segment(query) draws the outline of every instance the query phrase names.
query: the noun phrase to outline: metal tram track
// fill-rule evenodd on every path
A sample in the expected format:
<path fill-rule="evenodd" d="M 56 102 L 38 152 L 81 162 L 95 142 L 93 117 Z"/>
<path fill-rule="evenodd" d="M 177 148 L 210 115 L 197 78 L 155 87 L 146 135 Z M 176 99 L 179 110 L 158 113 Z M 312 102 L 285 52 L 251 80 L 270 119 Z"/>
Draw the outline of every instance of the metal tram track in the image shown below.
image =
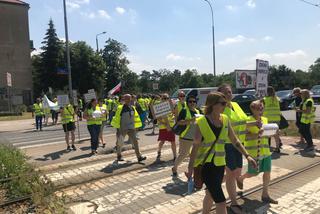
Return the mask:
<path fill-rule="evenodd" d="M 288 179 L 296 176 L 301 174 L 306 171 L 310 170 L 316 167 L 320 166 L 320 160 L 316 162 L 295 171 L 291 172 L 286 175 L 282 176 L 271 181 L 270 182 L 269 186 L 271 186 L 279 183 Z M 2 202 L 0 202 L 0 208 L 3 208 L 16 203 L 21 203 L 27 201 L 31 199 L 31 195 L 32 194 L 16 198 Z M 255 187 L 243 192 L 244 193 L 239 196 L 237 196 L 237 199 L 243 198 L 247 196 L 249 196 L 261 190 L 262 190 L 263 186 L 259 185 L 260 186 Z M 5 179 L 7 180 L 0 182 L 2 183 L 11 181 L 10 180 L 10 179 Z M 56 191 L 60 190 L 65 188 L 66 187 L 61 187 L 56 189 Z M 192 213 L 195 214 L 199 213 L 202 211 L 200 210 L 197 211 Z M 228 198 L 227 203 L 227 204 L 231 204 L 230 198 L 229 200 Z M 217 208 L 214 205 L 211 211 L 213 211 Z"/>

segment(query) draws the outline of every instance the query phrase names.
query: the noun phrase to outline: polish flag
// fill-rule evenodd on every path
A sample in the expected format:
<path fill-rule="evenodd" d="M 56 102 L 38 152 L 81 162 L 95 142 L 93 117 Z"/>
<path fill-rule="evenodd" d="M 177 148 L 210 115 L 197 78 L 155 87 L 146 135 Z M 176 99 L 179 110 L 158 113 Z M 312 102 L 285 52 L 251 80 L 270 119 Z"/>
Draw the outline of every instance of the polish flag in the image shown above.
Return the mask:
<path fill-rule="evenodd" d="M 113 95 L 116 94 L 116 93 L 121 91 L 121 82 L 118 84 L 112 89 L 108 92 L 109 95 Z"/>

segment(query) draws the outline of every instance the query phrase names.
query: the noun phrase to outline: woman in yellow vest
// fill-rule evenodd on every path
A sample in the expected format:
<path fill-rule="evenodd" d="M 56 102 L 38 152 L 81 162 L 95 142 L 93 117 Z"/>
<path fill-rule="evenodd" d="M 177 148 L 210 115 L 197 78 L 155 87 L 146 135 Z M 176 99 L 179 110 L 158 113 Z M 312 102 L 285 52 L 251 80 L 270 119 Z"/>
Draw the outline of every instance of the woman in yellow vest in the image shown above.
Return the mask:
<path fill-rule="evenodd" d="M 160 96 L 156 94 L 157 95 L 153 95 L 152 99 L 149 105 L 149 117 L 152 121 L 153 122 L 152 133 L 150 134 L 155 135 L 155 130 L 157 123 L 157 119 L 152 117 L 154 116 L 153 115 L 151 111 L 152 105 L 153 105 L 157 104 L 161 102 Z"/>
<path fill-rule="evenodd" d="M 242 166 L 243 164 L 242 155 L 231 143 L 230 141 L 227 141 L 225 146 L 226 154 L 226 188 L 231 201 L 231 207 L 230 205 L 231 210 L 235 213 L 240 213 L 242 209 L 238 202 L 237 203 L 236 180 L 241 176 Z M 225 108 L 223 113 L 229 118 L 231 125 L 236 135 L 239 139 L 243 145 L 245 141 L 245 137 L 247 122 L 247 116 L 236 102 L 231 101 L 233 97 L 232 92 L 232 87 L 228 84 L 222 84 L 218 89 L 219 92 L 223 93 L 226 98 L 227 102 L 226 108 Z"/>
<path fill-rule="evenodd" d="M 97 101 L 96 99 L 92 99 L 88 105 L 88 106 L 84 113 L 84 119 L 88 120 L 87 121 L 87 127 L 91 137 L 91 154 L 93 155 L 97 154 L 97 150 L 99 143 L 99 135 L 101 127 L 102 122 L 100 118 L 102 117 L 101 113 L 97 107 Z"/>
<path fill-rule="evenodd" d="M 179 154 L 177 158 L 174 163 L 174 167 L 172 168 L 172 172 L 173 176 L 177 176 L 177 169 L 178 167 L 187 156 L 189 156 L 190 152 L 193 142 L 194 135 L 196 124 L 195 126 L 196 118 L 196 117 L 200 116 L 200 111 L 196 108 L 197 104 L 197 100 L 195 96 L 191 95 L 186 98 L 186 100 L 187 106 L 180 112 L 178 117 L 177 122 L 180 125 L 185 126 L 185 130 L 183 131 L 179 137 Z"/>
<path fill-rule="evenodd" d="M 75 142 L 75 133 L 74 133 L 76 126 L 75 128 L 75 123 L 74 119 L 75 113 L 73 106 L 70 104 L 68 104 L 60 109 L 62 125 L 65 133 L 65 138 L 67 146 L 67 151 L 71 151 L 70 145 L 69 142 L 69 136 L 71 132 L 71 139 L 72 143 L 71 147 L 75 152 L 76 148 L 74 144 Z"/>
<path fill-rule="evenodd" d="M 157 160 L 160 160 L 161 156 L 161 150 L 166 140 L 167 141 L 171 143 L 171 147 L 173 154 L 173 159 L 175 162 L 176 156 L 176 150 L 175 135 L 173 131 L 172 130 L 172 126 L 173 128 L 175 122 L 174 115 L 173 113 L 170 114 L 161 118 L 158 118 L 159 128 L 159 134 L 158 138 L 159 144 L 158 151 Z M 162 102 L 166 102 L 170 100 L 169 95 L 165 93 L 164 95 L 163 93 L 161 100 Z"/>
<path fill-rule="evenodd" d="M 99 139 L 102 145 L 102 148 L 105 148 L 105 144 L 106 145 L 104 141 L 103 132 L 104 128 L 107 124 L 107 115 L 108 113 L 107 106 L 104 102 L 104 99 L 100 98 L 98 102 L 97 111 L 98 109 L 101 113 L 101 118 L 100 118 L 102 123 L 101 126 L 99 135 Z"/>
<path fill-rule="evenodd" d="M 307 143 L 307 147 L 305 147 L 305 151 L 310 151 L 314 150 L 314 147 L 310 127 L 311 129 L 311 123 L 313 123 L 315 119 L 315 111 L 314 102 L 312 98 L 310 97 L 310 93 L 308 89 L 303 89 L 302 91 L 301 89 L 302 104 L 301 102 L 300 110 L 296 110 L 297 112 L 301 112 L 300 127 L 300 132 Z"/>
<path fill-rule="evenodd" d="M 247 128 L 247 134 L 245 143 L 245 147 L 249 154 L 256 160 L 258 164 L 258 168 L 253 168 L 253 166 L 249 164 L 248 167 L 248 171 L 237 180 L 240 184 L 239 186 L 243 187 L 243 180 L 257 175 L 261 172 L 263 172 L 263 182 L 262 201 L 268 203 L 277 204 L 278 202 L 270 197 L 269 194 L 268 188 L 270 180 L 271 172 L 271 155 L 270 148 L 268 142 L 268 137 L 261 137 L 262 129 L 257 126 L 252 126 Z M 248 118 L 248 120 L 253 122 L 260 121 L 264 124 L 268 124 L 268 119 L 261 116 L 263 111 L 263 103 L 260 101 L 255 101 L 250 104 L 250 108 L 253 115 Z"/>
<path fill-rule="evenodd" d="M 265 110 L 264 108 L 263 116 L 267 118 L 269 123 L 277 123 L 279 126 L 281 117 L 280 104 L 280 99 L 276 96 L 274 88 L 272 86 L 268 86 L 267 91 L 267 96 L 263 98 L 262 103 L 263 101 L 264 106 Z M 275 152 L 280 153 L 280 150 L 282 145 L 281 140 L 279 134 L 281 133 L 277 132 L 276 136 L 275 134 L 274 136 L 276 143 L 276 147 L 274 151 Z M 269 146 L 271 143 L 271 138 L 269 138 Z"/>
<path fill-rule="evenodd" d="M 42 121 L 43 113 L 43 109 L 42 105 L 41 100 L 40 98 L 37 98 L 35 103 L 33 105 L 32 117 L 36 118 L 35 119 L 36 129 L 37 132 L 40 128 L 40 131 L 42 131 Z"/>
<path fill-rule="evenodd" d="M 226 200 L 221 186 L 223 180 L 226 162 L 225 159 L 225 142 L 230 140 L 233 145 L 246 157 L 249 163 L 256 165 L 256 163 L 252 157 L 251 158 L 242 144 L 235 134 L 230 122 L 230 121 L 226 115 L 222 114 L 227 104 L 227 100 L 223 94 L 219 92 L 208 94 L 206 101 L 205 116 L 198 117 L 194 138 L 194 142 L 186 175 L 189 179 L 192 176 L 194 167 L 202 165 L 202 179 L 206 186 L 206 194 L 203 201 L 203 213 L 210 213 L 213 201 L 216 203 L 216 214 L 227 214 L 226 205 Z"/>
<path fill-rule="evenodd" d="M 174 108 L 174 109 L 175 118 L 177 119 L 179 114 L 181 110 L 185 108 L 186 104 L 185 99 L 185 93 L 183 91 L 179 91 L 178 95 L 178 99 L 179 99 L 176 104 Z"/>

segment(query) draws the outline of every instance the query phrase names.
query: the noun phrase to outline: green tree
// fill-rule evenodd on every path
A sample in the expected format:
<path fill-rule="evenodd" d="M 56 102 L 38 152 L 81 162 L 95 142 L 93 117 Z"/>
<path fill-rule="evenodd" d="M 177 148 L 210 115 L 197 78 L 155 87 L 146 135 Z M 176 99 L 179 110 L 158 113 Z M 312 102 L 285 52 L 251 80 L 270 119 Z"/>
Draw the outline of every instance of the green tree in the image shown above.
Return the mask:
<path fill-rule="evenodd" d="M 106 89 L 107 91 L 111 89 L 115 86 L 121 81 L 126 81 L 124 77 L 128 75 L 130 71 L 128 67 L 129 62 L 127 58 L 125 57 L 125 53 L 128 52 L 128 48 L 123 44 L 113 39 L 108 39 L 105 46 L 103 50 L 103 54 L 102 55 L 106 65 L 106 74 L 105 81 Z M 125 87 L 129 86 L 125 82 L 124 87 Z"/>
<path fill-rule="evenodd" d="M 41 48 L 43 52 L 40 55 L 41 60 L 41 64 L 39 69 L 35 69 L 41 73 L 38 73 L 39 80 L 39 84 L 42 91 L 46 92 L 48 91 L 48 87 L 52 87 L 54 89 L 63 89 L 66 84 L 67 86 L 67 75 L 58 75 L 57 72 L 60 69 L 65 69 L 66 61 L 64 55 L 64 51 L 62 43 L 57 36 L 52 19 L 50 19 L 49 23 L 49 27 L 45 35 L 44 41 L 42 42 L 43 46 Z"/>
<path fill-rule="evenodd" d="M 269 68 L 269 77 L 268 82 L 269 80 L 269 85 L 272 86 L 277 90 L 291 89 L 294 87 L 295 83 L 294 75 L 294 71 L 286 66 L 287 65 L 283 65 L 277 66 L 274 65 Z"/>
<path fill-rule="evenodd" d="M 152 92 L 152 78 L 151 80 L 152 76 L 151 73 L 149 71 L 143 70 L 139 76 L 138 83 L 139 88 L 139 92 L 149 93 Z"/>
<path fill-rule="evenodd" d="M 320 83 L 320 58 L 318 58 L 309 68 L 311 84 L 308 88 L 311 88 L 313 84 L 314 85 L 319 85 Z"/>
<path fill-rule="evenodd" d="M 42 92 L 43 87 L 41 83 L 41 57 L 38 55 L 34 55 L 31 57 L 32 69 L 33 87 L 34 97 L 36 98 L 40 96 Z"/>
<path fill-rule="evenodd" d="M 79 41 L 74 43 L 70 44 L 70 50 L 72 72 L 72 76 L 73 88 L 78 90 L 82 94 L 87 93 L 88 89 L 95 89 L 99 94 L 103 94 L 105 77 L 105 64 L 103 58 L 98 54 L 87 44 L 83 41 Z"/>
<path fill-rule="evenodd" d="M 197 70 L 193 69 L 191 70 L 187 69 L 184 74 L 181 75 L 181 79 L 180 84 L 181 82 L 181 88 L 196 88 L 204 86 L 202 81 L 201 76 L 198 75 Z"/>

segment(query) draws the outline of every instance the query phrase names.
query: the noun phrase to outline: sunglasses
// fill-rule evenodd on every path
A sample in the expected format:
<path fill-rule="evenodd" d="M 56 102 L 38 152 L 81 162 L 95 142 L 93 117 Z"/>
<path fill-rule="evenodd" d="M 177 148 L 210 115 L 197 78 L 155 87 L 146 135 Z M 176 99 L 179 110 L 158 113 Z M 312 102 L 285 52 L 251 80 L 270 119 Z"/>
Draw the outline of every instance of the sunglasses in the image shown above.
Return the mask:
<path fill-rule="evenodd" d="M 170 98 L 161 98 L 164 100 L 168 100 Z"/>
<path fill-rule="evenodd" d="M 189 100 L 188 103 L 198 103 L 194 100 Z"/>
<path fill-rule="evenodd" d="M 185 97 L 185 95 L 181 95 L 178 97 Z"/>

